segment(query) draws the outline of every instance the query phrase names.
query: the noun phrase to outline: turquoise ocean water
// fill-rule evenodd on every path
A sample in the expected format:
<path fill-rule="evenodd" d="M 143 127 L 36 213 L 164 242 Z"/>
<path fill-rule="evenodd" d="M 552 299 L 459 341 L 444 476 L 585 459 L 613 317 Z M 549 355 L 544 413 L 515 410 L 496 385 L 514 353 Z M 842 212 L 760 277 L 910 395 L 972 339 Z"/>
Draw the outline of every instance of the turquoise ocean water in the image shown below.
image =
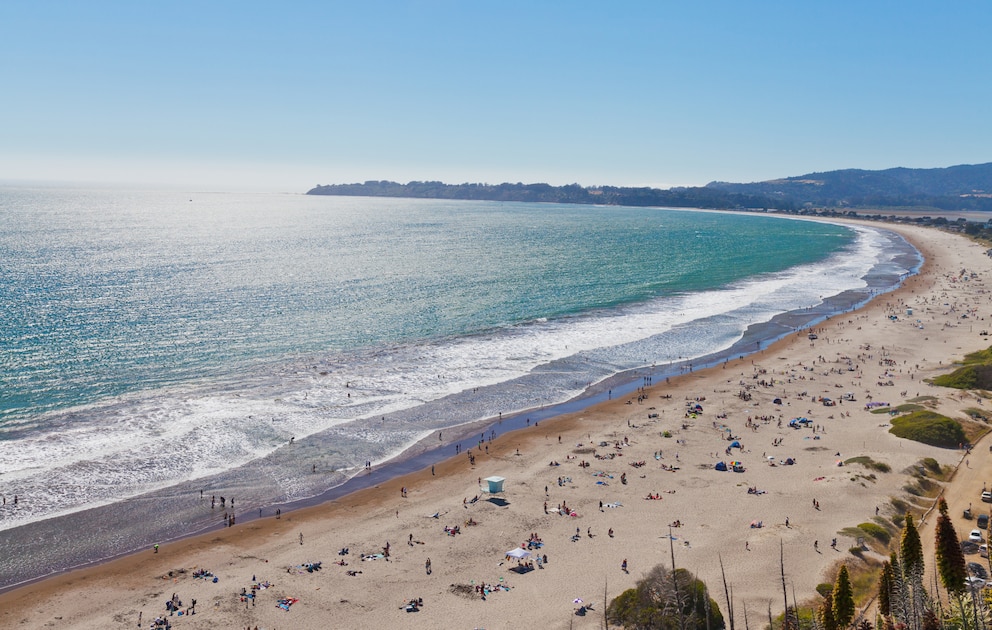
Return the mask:
<path fill-rule="evenodd" d="M 0 492 L 25 498 L 0 514 L 0 531 L 190 483 L 237 493 L 245 510 L 313 495 L 350 477 L 369 460 L 379 463 L 442 429 L 569 400 L 618 373 L 712 355 L 739 341 L 745 330 L 783 313 L 814 307 L 830 296 L 888 288 L 914 266 L 905 243 L 889 232 L 760 215 L 643 208 L 278 195 L 4 188 L 0 198 Z M 191 516 L 181 527 L 204 525 Z"/>

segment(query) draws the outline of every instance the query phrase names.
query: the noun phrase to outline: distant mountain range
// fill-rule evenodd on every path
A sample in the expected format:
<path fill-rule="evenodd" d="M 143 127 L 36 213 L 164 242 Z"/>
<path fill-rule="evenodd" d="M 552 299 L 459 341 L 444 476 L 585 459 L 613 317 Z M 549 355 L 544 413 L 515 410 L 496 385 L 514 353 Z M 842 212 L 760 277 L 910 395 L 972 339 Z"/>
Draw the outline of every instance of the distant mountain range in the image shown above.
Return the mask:
<path fill-rule="evenodd" d="M 794 211 L 810 208 L 845 209 L 877 209 L 992 210 L 992 163 L 929 169 L 894 168 L 878 171 L 851 169 L 818 173 L 754 183 L 711 182 L 704 187 L 683 187 L 668 189 L 617 187 L 583 187 L 579 185 L 553 186 L 546 184 L 445 184 L 441 182 L 411 182 L 404 184 L 387 181 L 369 181 L 359 184 L 321 185 L 307 192 L 312 195 L 329 195 L 572 203 L 616 205 L 748 209 L 774 209 Z"/>
<path fill-rule="evenodd" d="M 948 210 L 992 210 L 992 163 L 976 165 L 961 165 L 944 168 L 922 169 L 895 168 L 878 171 L 850 169 L 810 174 L 771 181 L 743 184 L 712 182 L 705 187 L 732 193 L 762 196 L 828 208 L 930 207 Z"/>

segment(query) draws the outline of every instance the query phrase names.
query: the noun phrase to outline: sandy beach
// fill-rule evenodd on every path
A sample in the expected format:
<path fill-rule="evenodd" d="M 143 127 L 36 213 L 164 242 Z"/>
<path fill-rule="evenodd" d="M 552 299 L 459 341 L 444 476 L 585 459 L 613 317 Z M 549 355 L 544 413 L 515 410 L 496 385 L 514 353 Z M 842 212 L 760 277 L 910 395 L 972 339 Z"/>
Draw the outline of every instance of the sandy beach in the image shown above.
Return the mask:
<path fill-rule="evenodd" d="M 944 372 L 963 355 L 990 345 L 983 333 L 991 313 L 987 249 L 960 236 L 923 228 L 893 225 L 926 256 L 922 272 L 863 308 L 797 333 L 747 357 L 663 382 L 646 383 L 642 391 L 489 440 L 436 466 L 323 505 L 261 519 L 52 578 L 0 595 L 0 626 L 14 628 L 148 628 L 161 615 L 176 628 L 510 628 L 523 622 L 549 628 L 602 628 L 606 600 L 631 587 L 655 565 L 675 562 L 704 580 L 726 616 L 720 561 L 732 590 L 737 618 L 755 619 L 783 609 L 778 555 L 782 545 L 788 588 L 805 601 L 857 541 L 839 532 L 880 515 L 894 515 L 893 496 L 906 500 L 907 470 L 926 456 L 960 469 L 946 490 L 955 517 L 974 500 L 992 467 L 985 440 L 969 455 L 896 438 L 889 433 L 889 415 L 867 411 L 866 402 L 900 403 L 930 395 L 937 412 L 959 419 L 983 400 L 961 392 L 931 387 L 923 380 Z M 504 554 L 533 540 L 541 541 L 531 552 L 543 562 L 526 572 Z M 892 467 L 888 474 L 838 462 L 862 455 Z M 480 488 L 491 475 L 505 478 L 503 492 L 492 496 Z M 720 462 L 741 462 L 743 473 L 713 469 Z M 404 609 L 411 599 L 424 600 L 416 613 Z M 584 616 L 576 616 L 577 600 L 592 607 Z M 210 511 L 210 497 L 188 499 Z M 171 617 L 165 603 L 174 596 L 179 605 Z M 793 418 L 807 418 L 809 423 L 790 428 Z M 961 520 L 959 534 L 973 526 Z"/>

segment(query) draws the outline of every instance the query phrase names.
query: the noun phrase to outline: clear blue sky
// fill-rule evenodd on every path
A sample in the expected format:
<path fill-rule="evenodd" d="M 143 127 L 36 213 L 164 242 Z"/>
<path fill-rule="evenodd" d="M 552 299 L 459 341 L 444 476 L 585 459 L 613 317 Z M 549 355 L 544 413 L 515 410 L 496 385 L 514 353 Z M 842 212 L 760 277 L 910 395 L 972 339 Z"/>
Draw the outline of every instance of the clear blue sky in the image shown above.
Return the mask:
<path fill-rule="evenodd" d="M 506 181 L 650 186 L 701 185 L 713 180 L 754 181 L 840 168 L 933 167 L 992 161 L 992 3 L 986 1 L 697 2 L 654 0 L 619 2 L 510 0 L 281 1 L 5 0 L 0 7 L 0 180 L 53 180 L 231 190 L 305 191 L 313 185 L 378 179 L 500 183 Z"/>

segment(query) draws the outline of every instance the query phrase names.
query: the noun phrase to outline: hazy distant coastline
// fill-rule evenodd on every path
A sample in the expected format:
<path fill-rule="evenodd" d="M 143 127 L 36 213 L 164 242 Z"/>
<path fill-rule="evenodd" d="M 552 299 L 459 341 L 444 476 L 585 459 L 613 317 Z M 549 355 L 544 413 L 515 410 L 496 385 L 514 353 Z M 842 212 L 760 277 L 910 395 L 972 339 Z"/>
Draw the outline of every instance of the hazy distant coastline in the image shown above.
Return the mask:
<path fill-rule="evenodd" d="M 541 183 L 505 183 L 494 185 L 482 183 L 447 184 L 439 181 L 412 181 L 405 184 L 389 181 L 370 180 L 363 183 L 319 185 L 308 191 L 308 195 L 325 195 L 564 203 L 716 209 L 772 209 L 789 212 L 803 211 L 812 207 L 846 211 L 861 209 L 908 209 L 942 211 L 992 211 L 992 163 L 929 169 L 895 168 L 875 171 L 849 169 L 803 175 L 753 183 L 712 182 L 703 187 L 678 187 L 665 190 L 647 187 L 583 186 L 576 184 L 557 186 Z"/>

